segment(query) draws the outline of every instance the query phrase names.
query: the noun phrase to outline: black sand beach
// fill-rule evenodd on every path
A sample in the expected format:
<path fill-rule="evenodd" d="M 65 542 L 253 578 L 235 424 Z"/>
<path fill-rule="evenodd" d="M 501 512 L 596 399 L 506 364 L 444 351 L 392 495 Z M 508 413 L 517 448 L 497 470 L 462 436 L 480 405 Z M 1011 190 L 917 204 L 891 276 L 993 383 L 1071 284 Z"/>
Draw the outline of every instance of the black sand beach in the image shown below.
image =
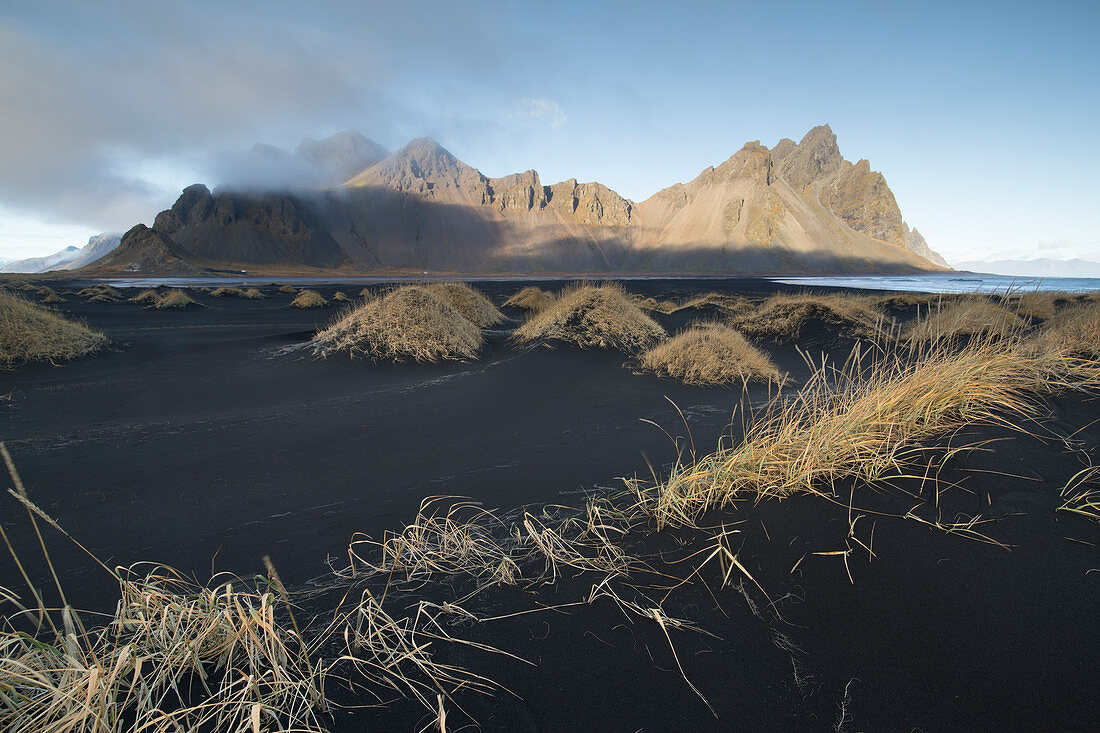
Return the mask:
<path fill-rule="evenodd" d="M 438 654 L 508 688 L 491 696 L 460 692 L 448 728 L 491 731 L 883 730 L 1096 730 L 1100 719 L 1095 703 L 1100 595 L 1100 525 L 1058 510 L 1061 489 L 1100 445 L 1100 402 L 1079 391 L 1036 400 L 1035 415 L 1013 418 L 1032 434 L 995 426 L 973 427 L 942 442 L 981 448 L 950 455 L 943 449 L 923 455 L 924 475 L 895 482 L 896 491 L 838 485 L 838 504 L 812 496 L 743 504 L 704 523 L 728 529 L 730 546 L 755 582 L 721 589 L 717 560 L 681 586 L 714 541 L 688 529 L 641 535 L 626 542 L 655 572 L 638 576 L 640 599 L 663 599 L 668 616 L 690 620 L 699 630 L 670 628 L 625 613 L 608 597 L 584 604 L 598 579 L 567 568 L 558 583 L 484 591 L 463 607 L 482 618 L 533 611 L 492 622 L 454 619 L 453 636 L 494 647 L 528 662 L 459 645 L 441 645 Z M 741 410 L 766 404 L 773 389 L 693 387 L 633 371 L 623 353 L 514 345 L 507 336 L 524 314 L 489 332 L 489 345 L 478 361 L 440 364 L 378 364 L 341 357 L 316 360 L 300 347 L 339 310 L 289 308 L 290 297 L 265 288 L 271 297 L 255 301 L 194 295 L 206 307 L 162 312 L 130 303 L 67 302 L 58 307 L 111 337 L 109 351 L 59 366 L 31 363 L 0 374 L 0 432 L 34 501 L 109 565 L 162 562 L 204 582 L 214 573 L 263 574 L 262 556 L 269 555 L 289 589 L 304 592 L 303 614 L 322 616 L 334 590 L 329 567 L 347 566 L 347 543 L 357 531 L 377 538 L 410 522 L 425 496 L 466 497 L 510 522 L 556 505 L 582 507 L 586 493 L 623 487 L 620 478 L 666 471 L 678 452 L 666 432 L 702 453 L 741 435 Z M 47 539 L 70 601 L 83 609 L 110 613 L 117 599 L 117 583 L 56 534 Z M 801 353 L 843 361 L 854 342 L 818 326 L 791 340 L 761 344 L 796 384 L 810 373 Z M 391 705 L 335 710 L 333 730 L 419 730 L 433 721 L 420 704 L 399 699 Z M 711 291 L 760 295 L 788 287 L 761 280 L 645 280 L 626 283 L 628 290 L 661 299 Z M 40 587 L 51 585 L 45 565 L 34 560 L 35 539 L 18 504 L 8 502 L 0 520 Z M 455 579 L 415 591 L 394 586 L 388 599 L 399 609 L 423 596 L 442 605 L 474 589 L 469 580 Z M 899 517 L 909 512 L 929 521 L 964 522 L 980 515 L 987 543 Z M 498 305 L 524 284 L 504 281 L 477 284 Z M 652 313 L 670 333 L 706 312 Z M 0 561 L 0 585 L 14 590 L 22 583 L 11 560 Z M 344 705 L 374 705 L 372 698 L 336 688 L 330 696 Z M 854 514 L 862 544 L 849 539 Z"/>

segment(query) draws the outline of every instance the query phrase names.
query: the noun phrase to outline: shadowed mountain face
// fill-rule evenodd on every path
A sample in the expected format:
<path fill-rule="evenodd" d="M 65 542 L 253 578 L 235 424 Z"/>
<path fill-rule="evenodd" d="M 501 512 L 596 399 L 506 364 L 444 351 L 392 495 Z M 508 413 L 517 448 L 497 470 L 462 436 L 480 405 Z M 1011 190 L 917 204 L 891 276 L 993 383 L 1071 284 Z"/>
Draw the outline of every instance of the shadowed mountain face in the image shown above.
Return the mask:
<path fill-rule="evenodd" d="M 201 184 L 187 188 L 173 207 L 157 216 L 153 229 L 190 261 L 223 267 L 341 268 L 345 271 L 423 271 L 481 273 L 536 272 L 652 272 L 784 274 L 903 272 L 944 266 L 917 231 L 909 229 L 883 176 L 862 160 L 854 164 L 843 159 L 828 125 L 811 130 L 799 144 L 785 138 L 771 150 L 754 141 L 716 168 L 708 168 L 690 183 L 673 185 L 636 205 L 600 183 L 579 183 L 574 179 L 544 186 L 534 170 L 498 178 L 487 177 L 428 138 L 420 138 L 347 178 L 343 185 L 320 190 L 259 194 L 223 191 L 213 194 Z M 320 146 L 339 162 L 383 153 L 363 137 L 336 137 Z M 97 271 L 119 266 L 120 259 L 95 263 Z M 305 142 L 296 155 L 322 154 Z"/>

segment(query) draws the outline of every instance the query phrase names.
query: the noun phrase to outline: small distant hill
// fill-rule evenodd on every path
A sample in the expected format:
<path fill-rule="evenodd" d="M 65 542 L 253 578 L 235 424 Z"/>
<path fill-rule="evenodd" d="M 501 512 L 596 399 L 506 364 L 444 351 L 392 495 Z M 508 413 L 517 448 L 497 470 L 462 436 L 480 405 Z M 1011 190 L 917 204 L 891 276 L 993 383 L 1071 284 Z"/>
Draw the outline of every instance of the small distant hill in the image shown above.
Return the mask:
<path fill-rule="evenodd" d="M 328 185 L 272 187 L 226 185 L 213 192 L 200 183 L 187 188 L 173 206 L 156 217 L 153 227 L 128 231 L 114 257 L 96 263 L 89 271 L 157 272 L 158 263 L 219 269 L 340 270 L 344 272 L 535 273 L 594 273 L 805 274 L 894 273 L 944 269 L 947 265 L 907 223 L 884 177 L 863 160 L 853 163 L 843 158 L 832 130 L 825 125 L 813 129 L 798 143 L 785 138 L 772 149 L 752 141 L 721 164 L 636 204 L 601 183 L 570 179 L 545 186 L 534 169 L 494 179 L 462 161 L 431 138 L 418 138 L 391 155 L 362 136 L 346 133 L 319 142 L 305 141 L 293 155 L 273 148 L 261 152 L 270 159 L 308 161 L 311 168 L 329 170 Z"/>
<path fill-rule="evenodd" d="M 48 256 L 20 260 L 9 263 L 0 268 L 1 273 L 39 273 L 62 270 L 74 270 L 94 262 L 115 249 L 120 243 L 122 234 L 104 233 L 90 237 L 87 244 L 82 247 L 71 246 Z"/>
<path fill-rule="evenodd" d="M 1039 258 L 1028 260 L 965 261 L 956 264 L 956 269 L 985 273 L 1022 277 L 1096 278 L 1100 278 L 1100 262 L 1089 261 L 1081 259 L 1072 259 L 1064 260 L 1048 258 Z"/>

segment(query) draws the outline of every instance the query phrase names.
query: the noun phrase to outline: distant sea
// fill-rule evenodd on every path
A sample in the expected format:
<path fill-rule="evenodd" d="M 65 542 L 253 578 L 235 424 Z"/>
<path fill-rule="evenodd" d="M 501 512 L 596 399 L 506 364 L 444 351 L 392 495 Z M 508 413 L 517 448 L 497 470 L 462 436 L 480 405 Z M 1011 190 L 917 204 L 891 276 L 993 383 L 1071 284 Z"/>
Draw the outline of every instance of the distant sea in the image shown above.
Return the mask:
<path fill-rule="evenodd" d="M 956 293 L 977 292 L 999 293 L 1034 290 L 1062 290 L 1072 292 L 1100 292 L 1100 278 L 1031 278 L 956 272 L 952 273 L 901 276 L 852 276 L 760 278 L 786 284 L 868 289 L 873 290 Z M 427 277 L 313 277 L 244 276 L 240 277 L 146 277 L 93 279 L 94 282 L 108 282 L 116 287 L 247 286 L 280 283 L 299 285 L 312 284 L 373 284 L 397 282 L 415 282 L 437 278 Z M 513 281 L 536 280 L 541 281 L 570 280 L 580 278 L 601 279 L 593 275 L 569 276 L 517 276 L 512 277 L 500 276 L 492 277 L 476 276 L 459 278 L 471 281 Z M 657 275 L 608 277 L 614 280 L 723 280 L 722 276 L 685 275 L 681 276 Z M 729 276 L 729 279 L 745 279 L 746 276 Z"/>
<path fill-rule="evenodd" d="M 931 275 L 891 276 L 845 276 L 773 278 L 776 282 L 798 285 L 855 288 L 875 290 L 944 293 L 965 293 L 972 292 L 1001 293 L 1040 290 L 1056 290 L 1072 292 L 1100 292 L 1100 278 L 1031 278 L 972 273 L 944 273 Z"/>

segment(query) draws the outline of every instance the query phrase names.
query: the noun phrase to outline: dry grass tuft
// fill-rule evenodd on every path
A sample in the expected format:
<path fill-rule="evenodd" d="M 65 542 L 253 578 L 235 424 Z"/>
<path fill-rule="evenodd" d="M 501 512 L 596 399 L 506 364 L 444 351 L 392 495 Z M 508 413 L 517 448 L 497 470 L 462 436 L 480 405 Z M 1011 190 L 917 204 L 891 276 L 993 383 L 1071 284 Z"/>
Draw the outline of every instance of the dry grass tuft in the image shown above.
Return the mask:
<path fill-rule="evenodd" d="M 495 583 L 514 585 L 520 574 L 519 569 L 507 551 L 493 536 L 485 519 L 496 519 L 469 503 L 454 504 L 442 515 L 435 509 L 441 498 L 427 498 L 421 504 L 416 519 L 399 533 L 387 532 L 380 543 L 356 534 L 349 545 L 350 571 L 352 577 L 358 577 L 364 568 L 368 573 L 403 573 L 406 581 L 424 580 L 436 574 L 450 575 L 467 574 Z M 372 562 L 367 553 L 377 553 L 381 556 Z"/>
<path fill-rule="evenodd" d="M 110 625 L 87 632 L 73 611 L 64 609 L 65 625 L 56 642 L 9 630 L 0 631 L 0 727 L 13 733 L 144 730 L 183 731 L 324 730 L 319 718 L 326 707 L 324 696 L 325 669 L 312 664 L 305 646 L 275 616 L 276 598 L 270 590 L 248 592 L 240 580 L 211 587 L 198 587 L 167 568 L 156 568 L 143 577 L 119 576 L 122 596 Z"/>
<path fill-rule="evenodd" d="M 1048 348 L 1054 348 L 1075 356 L 1095 360 L 1100 359 L 1100 302 L 1092 301 L 1066 308 L 1045 323 L 1037 338 L 1039 342 Z"/>
<path fill-rule="evenodd" d="M 245 292 L 243 289 L 236 287 L 219 287 L 210 292 L 211 297 L 231 297 L 238 298 L 245 297 Z"/>
<path fill-rule="evenodd" d="M 535 312 L 542 310 L 553 303 L 557 299 L 556 295 L 533 286 L 526 286 L 505 301 L 502 306 Z"/>
<path fill-rule="evenodd" d="M 155 289 L 146 289 L 137 295 L 128 299 L 128 302 L 153 305 L 157 303 L 161 296 Z"/>
<path fill-rule="evenodd" d="M 808 322 L 819 321 L 839 327 L 854 337 L 868 339 L 882 339 L 889 333 L 889 324 L 877 298 L 845 293 L 820 294 L 808 293 L 778 293 L 768 297 L 755 311 L 742 306 L 732 314 L 731 323 L 737 330 L 748 336 L 774 339 L 796 337 Z"/>
<path fill-rule="evenodd" d="M 1100 466 L 1089 466 L 1073 476 L 1059 493 L 1064 500 L 1058 510 L 1070 512 L 1094 521 L 1100 522 L 1100 484 L 1096 481 L 1100 474 Z"/>
<path fill-rule="evenodd" d="M 919 306 L 926 306 L 946 300 L 952 300 L 954 296 L 935 293 L 898 292 L 878 297 L 878 303 L 882 306 L 888 308 L 901 308 Z"/>
<path fill-rule="evenodd" d="M 266 299 L 267 296 L 261 291 L 257 288 L 253 287 L 245 290 L 242 296 L 247 299 L 257 300 L 262 299 Z"/>
<path fill-rule="evenodd" d="M 114 615 L 101 626 L 88 628 L 68 604 L 53 616 L 25 572 L 21 574 L 38 606 L 23 607 L 18 596 L 4 588 L 0 600 L 13 604 L 19 611 L 0 623 L 0 729 L 14 733 L 54 733 L 130 731 L 198 732 L 202 731 L 323 733 L 329 706 L 325 691 L 336 667 L 354 667 L 361 675 L 353 687 L 382 701 L 385 688 L 418 700 L 443 719 L 442 701 L 462 689 L 490 693 L 499 687 L 486 679 L 432 659 L 436 642 L 467 643 L 450 637 L 440 616 L 457 614 L 476 619 L 453 602 L 439 606 L 421 600 L 412 614 L 394 618 L 368 589 L 349 610 L 342 598 L 330 623 L 320 629 L 300 629 L 293 614 L 292 599 L 268 557 L 263 558 L 268 577 L 215 579 L 203 586 L 169 568 L 149 565 L 112 570 L 92 556 L 119 583 L 120 597 Z M 28 499 L 7 449 L 0 442 L 0 453 L 19 492 L 8 492 L 25 506 L 33 525 L 36 514 L 83 550 L 88 551 Z M 44 542 L 41 550 L 64 601 L 61 585 Z M 36 628 L 33 634 L 17 630 L 14 618 L 22 616 Z M 0 526 L 0 535 L 20 570 L 24 567 Z M 499 651 L 483 644 L 469 643 L 484 652 Z"/>
<path fill-rule="evenodd" d="M 659 301 L 652 297 L 641 298 L 640 296 L 635 296 L 631 299 L 642 311 L 655 311 L 666 314 L 674 313 L 680 307 L 674 302 L 667 300 Z"/>
<path fill-rule="evenodd" d="M 381 360 L 434 362 L 443 360 L 475 358 L 485 340 L 480 329 L 430 289 L 420 286 L 407 286 L 397 288 L 358 306 L 316 336 L 313 342 L 316 353 L 323 356 L 340 351 Z"/>
<path fill-rule="evenodd" d="M 192 305 L 202 305 L 194 300 L 183 291 L 178 289 L 168 291 L 155 303 L 154 308 L 159 309 L 182 309 Z"/>
<path fill-rule="evenodd" d="M 558 300 L 543 310 L 532 314 L 526 322 L 515 331 L 513 337 L 522 344 L 544 339 L 559 340 L 585 348 L 614 348 L 630 353 L 637 352 L 668 336 L 663 328 L 643 313 L 630 299 L 629 295 L 618 285 L 574 286 L 563 291 Z"/>
<path fill-rule="evenodd" d="M 92 302 L 116 302 L 123 299 L 123 294 L 119 291 L 105 284 L 101 284 L 78 291 L 77 295 Z"/>
<path fill-rule="evenodd" d="M 478 328 L 485 328 L 500 323 L 506 319 L 481 291 L 475 289 L 464 283 L 436 283 L 422 286 L 450 305 Z"/>
<path fill-rule="evenodd" d="M 703 511 L 746 497 L 784 497 L 796 493 L 829 494 L 835 481 L 852 478 L 872 483 L 905 474 L 924 442 L 968 423 L 1008 423 L 1012 415 L 1030 414 L 1030 393 L 1100 385 L 1100 364 L 1071 358 L 1066 352 L 1030 341 L 987 338 L 974 341 L 957 351 L 944 342 L 926 352 L 883 356 L 867 369 L 861 368 L 858 350 L 842 370 L 822 365 L 793 400 L 774 403 L 748 427 L 741 445 L 723 448 L 692 463 L 675 467 L 667 481 L 648 491 L 631 482 L 645 511 L 656 518 L 659 525 L 692 524 Z"/>
<path fill-rule="evenodd" d="M 68 320 L 52 310 L 43 307 L 15 294 L 0 292 L 0 364 L 10 367 L 14 364 L 31 361 L 57 362 L 77 358 L 94 352 L 106 344 L 108 340 L 104 334 L 89 329 L 86 325 Z"/>
<path fill-rule="evenodd" d="M 55 292 L 51 292 L 42 299 L 40 303 L 47 304 L 58 304 L 63 303 L 67 301 Z"/>
<path fill-rule="evenodd" d="M 293 294 L 297 293 L 297 289 L 289 285 L 283 285 L 277 289 L 279 293 L 288 294 Z"/>
<path fill-rule="evenodd" d="M 757 380 L 782 383 L 784 378 L 768 356 L 753 346 L 737 331 L 721 323 L 696 323 L 669 340 L 658 344 L 642 354 L 639 361 L 642 368 L 662 376 L 672 377 L 689 384 L 704 385 L 716 385 Z"/>
<path fill-rule="evenodd" d="M 342 291 L 337 291 L 332 297 L 333 302 L 350 302 L 351 298 L 347 294 Z"/>
<path fill-rule="evenodd" d="M 1017 335 L 1025 329 L 1027 324 L 1011 310 L 982 298 L 951 302 L 931 310 L 924 316 L 911 323 L 903 334 L 911 342 L 938 342 L 980 337 L 992 337 L 1003 338 Z"/>
<path fill-rule="evenodd" d="M 714 292 L 710 292 L 690 298 L 675 310 L 692 309 L 704 310 L 709 309 L 715 309 L 732 314 L 737 314 L 750 310 L 753 306 L 749 299 L 739 295 L 731 295 Z"/>
<path fill-rule="evenodd" d="M 311 290 L 301 290 L 291 302 L 290 306 L 304 309 L 311 308 L 320 308 L 328 305 L 328 301 L 323 298 L 318 292 Z"/>
<path fill-rule="evenodd" d="M 1065 291 L 1043 291 L 1035 290 L 1011 296 L 1005 299 L 1005 305 L 1014 310 L 1021 316 L 1027 318 L 1048 320 L 1054 317 L 1061 308 L 1075 301 L 1077 296 Z"/>

